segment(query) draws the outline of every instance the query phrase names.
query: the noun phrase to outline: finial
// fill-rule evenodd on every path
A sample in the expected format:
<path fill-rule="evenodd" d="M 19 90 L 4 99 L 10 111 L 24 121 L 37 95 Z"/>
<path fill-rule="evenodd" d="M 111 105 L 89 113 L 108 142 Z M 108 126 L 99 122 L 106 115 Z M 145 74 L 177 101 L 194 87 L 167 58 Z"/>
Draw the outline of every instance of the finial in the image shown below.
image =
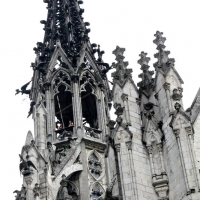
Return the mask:
<path fill-rule="evenodd" d="M 141 70 L 145 70 L 147 68 L 148 69 L 149 68 L 148 64 L 150 60 L 150 57 L 146 57 L 147 55 L 148 54 L 142 51 L 141 54 L 138 55 L 141 57 L 138 61 L 138 62 L 141 66 Z"/>
<path fill-rule="evenodd" d="M 166 39 L 167 38 L 163 37 L 162 38 L 163 32 L 161 32 L 157 31 L 156 34 L 153 35 L 157 38 L 152 42 L 155 43 L 157 45 L 157 49 L 164 48 L 165 48 L 164 41 L 165 43 Z"/>
<path fill-rule="evenodd" d="M 126 48 L 120 48 L 118 45 L 115 50 L 114 49 L 113 54 L 117 57 L 114 59 L 118 62 L 116 63 L 112 63 L 112 68 L 114 68 L 117 70 L 110 75 L 113 77 L 113 81 L 117 81 L 121 84 L 126 80 L 128 79 L 126 78 L 131 78 L 132 69 L 128 68 L 127 69 L 128 63 L 128 62 L 123 60 L 125 57 L 123 56 L 125 49 Z"/>
<path fill-rule="evenodd" d="M 141 68 L 140 68 L 143 72 L 137 76 L 143 80 L 141 81 L 136 85 L 140 88 L 140 91 L 144 93 L 148 98 L 152 92 L 154 84 L 154 78 L 152 78 L 152 76 L 154 73 L 154 71 L 151 71 L 147 70 L 151 67 L 148 64 L 150 60 L 150 58 L 145 56 L 148 56 L 146 55 L 148 54 L 143 51 L 138 55 L 141 57 L 138 61 L 138 62 L 141 66 Z"/>
<path fill-rule="evenodd" d="M 125 48 L 120 48 L 118 45 L 115 50 L 114 49 L 113 53 L 117 58 L 118 55 L 123 56 L 123 54 L 125 50 Z"/>

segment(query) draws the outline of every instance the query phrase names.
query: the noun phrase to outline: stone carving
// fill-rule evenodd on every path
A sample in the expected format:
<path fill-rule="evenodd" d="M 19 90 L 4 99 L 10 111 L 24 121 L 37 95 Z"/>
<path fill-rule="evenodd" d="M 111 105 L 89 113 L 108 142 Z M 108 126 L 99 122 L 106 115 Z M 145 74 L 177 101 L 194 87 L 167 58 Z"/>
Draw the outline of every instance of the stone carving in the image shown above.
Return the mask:
<path fill-rule="evenodd" d="M 89 170 L 94 178 L 98 179 L 100 177 L 103 170 L 102 171 L 102 166 L 98 157 L 95 152 L 91 154 L 88 160 L 88 166 Z"/>
<path fill-rule="evenodd" d="M 181 108 L 181 104 L 180 104 L 176 102 L 176 105 L 175 103 L 174 107 L 178 112 Z"/>
<path fill-rule="evenodd" d="M 30 107 L 27 118 L 33 113 L 33 109 L 35 104 L 37 104 L 33 101 L 31 101 L 30 106 Z"/>
<path fill-rule="evenodd" d="M 34 188 L 33 189 L 34 197 L 39 197 L 40 191 L 40 187 L 38 183 L 36 183 Z"/>
<path fill-rule="evenodd" d="M 116 179 L 115 179 L 113 180 L 112 180 L 110 184 L 108 186 L 106 190 L 105 199 L 103 200 L 119 200 L 119 197 L 115 196 L 112 196 L 113 185 L 114 186 L 116 182 Z"/>
<path fill-rule="evenodd" d="M 111 136 L 107 135 L 105 137 L 105 141 L 107 145 L 104 152 L 105 154 L 105 158 L 107 158 L 108 157 L 109 149 L 110 146 L 113 146 L 113 138 L 112 140 Z"/>
<path fill-rule="evenodd" d="M 61 70 L 59 71 L 58 71 L 53 81 L 53 87 L 55 94 L 59 93 L 59 88 L 61 85 L 65 86 L 65 91 L 71 91 L 71 81 L 69 76 L 65 71 Z"/>
<path fill-rule="evenodd" d="M 157 31 L 156 34 L 153 35 L 157 38 L 152 42 L 156 44 L 158 48 L 161 47 L 163 48 L 164 46 L 164 42 L 165 44 L 166 39 L 167 38 L 163 37 L 162 38 L 163 32 L 161 32 Z"/>
<path fill-rule="evenodd" d="M 99 184 L 100 183 L 95 183 L 93 186 L 91 196 L 91 200 L 104 200 L 103 195 L 102 197 L 103 193 L 102 189 Z"/>
<path fill-rule="evenodd" d="M 154 84 L 154 78 L 152 78 L 152 76 L 154 73 L 154 71 L 151 71 L 147 70 L 151 67 L 148 64 L 150 60 L 150 58 L 145 56 L 147 56 L 147 53 L 141 52 L 141 54 L 139 56 L 141 57 L 139 61 L 138 59 L 138 63 L 142 66 L 141 67 L 140 69 L 144 72 L 140 74 L 137 76 L 143 80 L 141 81 L 137 84 L 140 89 L 140 91 L 144 93 L 145 95 L 149 97 L 150 94 L 152 93 Z"/>
<path fill-rule="evenodd" d="M 80 77 L 80 81 L 81 89 L 80 87 L 81 92 L 85 92 L 84 91 L 86 92 L 86 86 L 89 85 L 92 90 L 92 94 L 95 94 L 96 92 L 97 84 L 95 79 L 93 75 L 87 70 L 83 71 L 83 72 Z"/>
<path fill-rule="evenodd" d="M 19 94 L 21 91 L 22 96 L 24 94 L 28 94 L 29 95 L 31 91 L 30 88 L 28 91 L 27 88 L 28 86 L 32 80 L 30 81 L 21 87 L 21 90 L 17 89 L 16 90 L 16 94 L 15 95 Z"/>
<path fill-rule="evenodd" d="M 172 96 L 173 100 L 178 101 L 180 101 L 183 96 L 182 95 L 182 89 L 181 88 L 177 89 L 175 88 L 173 91 L 173 95 Z"/>
<path fill-rule="evenodd" d="M 115 114 L 118 116 L 123 114 L 123 110 L 124 110 L 120 103 L 115 103 L 114 106 L 115 110 L 116 108 Z"/>
<path fill-rule="evenodd" d="M 49 159 L 51 164 L 52 170 L 52 175 L 54 175 L 55 169 L 58 163 L 56 159 L 56 154 L 54 149 L 53 148 L 51 143 L 49 142 L 47 142 L 47 146 L 49 153 Z"/>
<path fill-rule="evenodd" d="M 158 107 L 158 106 L 150 102 L 149 102 L 145 104 L 144 105 L 144 110 L 145 108 L 144 112 L 144 116 L 150 120 L 151 120 L 155 113 L 153 107 L 154 109 L 154 106 Z"/>
<path fill-rule="evenodd" d="M 57 163 L 60 164 L 64 158 L 65 157 L 68 155 L 71 150 L 71 145 L 70 144 L 66 145 L 68 144 L 64 145 L 62 150 L 58 151 L 57 150 L 57 154 L 59 154 L 59 158 L 57 159 Z"/>
<path fill-rule="evenodd" d="M 98 139 L 100 138 L 100 133 L 101 135 L 102 131 L 89 127 L 84 126 L 84 127 L 86 131 L 86 135 L 90 137 L 92 137 Z"/>
<path fill-rule="evenodd" d="M 56 200 L 73 200 L 72 196 L 70 195 L 69 195 L 67 187 L 68 186 L 68 182 L 65 175 L 62 175 L 62 179 L 60 183 L 61 187 L 60 185 L 56 198 Z"/>
<path fill-rule="evenodd" d="M 28 161 L 29 157 L 28 154 L 26 157 L 27 161 L 23 159 L 23 157 L 19 154 L 20 159 L 20 163 L 19 167 L 20 169 L 20 173 L 21 173 L 25 176 L 27 176 L 31 174 L 32 172 L 33 174 L 33 172 L 30 167 L 33 167 L 36 171 L 37 169 L 33 163 L 29 160 Z"/>
<path fill-rule="evenodd" d="M 108 124 L 107 125 L 111 130 L 115 128 L 114 127 L 116 123 L 114 120 L 109 120 Z"/>
<path fill-rule="evenodd" d="M 26 200 L 26 195 L 27 191 L 26 187 L 22 185 L 22 187 L 20 191 L 18 190 L 16 190 L 12 193 L 16 193 L 15 200 Z"/>
<path fill-rule="evenodd" d="M 130 77 L 131 77 L 132 69 L 127 69 L 126 67 L 128 66 L 128 62 L 125 62 L 123 61 L 125 57 L 124 58 L 123 54 L 125 50 L 125 48 L 120 48 L 118 45 L 115 50 L 114 49 L 113 53 L 116 57 L 116 59 L 117 63 L 112 63 L 112 68 L 114 68 L 117 70 L 110 75 L 113 77 L 113 82 L 118 82 L 120 85 L 124 83 L 124 81 Z"/>
<path fill-rule="evenodd" d="M 155 35 L 153 35 L 157 38 L 153 41 L 157 46 L 158 53 L 157 53 L 153 56 L 158 59 L 158 60 L 154 65 L 155 68 L 160 70 L 166 75 L 170 69 L 174 67 L 175 59 L 171 58 L 168 57 L 168 56 L 170 53 L 170 51 L 165 51 L 165 46 L 164 44 L 166 40 L 166 38 L 162 36 L 164 34 L 161 32 L 157 31 Z M 177 75 L 180 77 L 178 74 Z M 175 73 L 177 73 L 176 71 Z"/>
<path fill-rule="evenodd" d="M 146 146 L 149 154 L 151 167 L 152 175 L 152 183 L 155 189 L 155 190 L 160 198 L 168 198 L 167 195 L 167 193 L 169 189 L 168 184 L 168 180 L 167 175 L 165 171 L 163 159 L 162 138 L 163 135 L 160 129 L 155 129 L 152 123 L 154 122 L 150 121 L 148 124 L 148 129 L 143 138 L 143 139 L 146 143 Z"/>
<path fill-rule="evenodd" d="M 131 132 L 127 130 L 121 130 L 117 132 L 115 137 L 114 140 L 116 144 L 118 143 L 122 143 L 127 142 L 131 140 L 132 135 L 130 134 Z"/>

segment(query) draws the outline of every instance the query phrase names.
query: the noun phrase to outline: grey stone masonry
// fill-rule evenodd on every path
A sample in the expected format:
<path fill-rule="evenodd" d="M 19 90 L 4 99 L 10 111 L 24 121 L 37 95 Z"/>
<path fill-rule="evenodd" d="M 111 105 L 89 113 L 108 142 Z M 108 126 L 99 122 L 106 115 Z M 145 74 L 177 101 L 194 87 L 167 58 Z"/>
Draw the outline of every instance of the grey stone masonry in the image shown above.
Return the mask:
<path fill-rule="evenodd" d="M 23 184 L 21 191 L 17 191 L 16 199 L 33 200 L 162 200 L 200 200 L 200 89 L 198 92 L 190 108 L 185 111 L 182 103 L 183 91 L 183 81 L 175 68 L 175 59 L 169 58 L 170 52 L 165 49 L 165 39 L 162 32 L 156 31 L 154 43 L 158 52 L 154 55 L 157 61 L 154 65 L 155 70 L 150 70 L 149 64 L 150 58 L 143 50 L 139 55 L 140 57 L 138 61 L 141 71 L 139 75 L 140 81 L 136 86 L 132 78 L 132 68 L 128 68 L 129 63 L 125 59 L 124 55 L 125 49 L 118 46 L 113 52 L 116 61 L 110 65 L 103 60 L 104 52 L 99 45 L 90 43 L 89 34 L 89 22 L 84 22 L 82 15 L 85 9 L 81 8 L 83 1 L 73 0 L 43 0 L 47 5 L 48 14 L 46 20 L 41 20 L 45 32 L 43 42 L 38 42 L 34 48 L 36 56 L 35 62 L 31 64 L 33 71 L 32 80 L 23 86 L 17 93 L 28 94 L 31 101 L 29 113 L 32 117 L 34 122 L 34 137 L 29 130 L 25 144 L 22 148 L 19 167 L 23 178 Z M 115 69 L 112 75 L 113 81 L 108 81 L 107 74 L 111 69 Z M 110 110 L 113 104 L 116 119 L 111 119 Z M 32 82 L 31 90 L 25 89 Z M 112 83 L 112 90 L 108 83 Z"/>

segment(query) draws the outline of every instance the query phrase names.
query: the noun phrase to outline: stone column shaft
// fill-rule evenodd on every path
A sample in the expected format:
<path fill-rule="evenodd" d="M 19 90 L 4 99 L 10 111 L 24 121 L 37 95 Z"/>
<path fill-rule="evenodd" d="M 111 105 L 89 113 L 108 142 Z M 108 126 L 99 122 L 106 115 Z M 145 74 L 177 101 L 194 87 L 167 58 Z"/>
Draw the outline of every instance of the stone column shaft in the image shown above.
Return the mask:
<path fill-rule="evenodd" d="M 52 130 L 54 131 L 56 129 L 55 122 L 55 110 L 54 103 L 55 105 L 54 98 L 51 98 L 51 114 L 52 112 L 51 117 L 51 122 Z M 56 138 L 56 133 L 55 135 L 53 131 L 53 140 L 57 139 Z"/>
<path fill-rule="evenodd" d="M 161 164 L 162 170 L 162 172 L 165 172 L 164 162 L 163 155 L 163 151 L 161 150 L 163 150 L 161 142 L 160 144 L 157 144 L 159 151 Z"/>
<path fill-rule="evenodd" d="M 50 95 L 51 95 L 49 90 L 49 86 L 48 88 L 46 88 L 45 94 L 46 98 L 46 102 L 47 116 L 47 134 L 50 135 L 50 133 L 53 137 L 54 132 L 53 132 L 51 120 L 52 116 L 51 107 L 51 100 Z M 52 138 L 51 136 L 51 141 L 49 142 L 52 142 Z"/>
<path fill-rule="evenodd" d="M 75 79 L 73 83 L 72 81 L 73 95 L 72 100 L 74 120 L 74 126 L 76 131 L 78 128 L 82 128 L 83 127 L 82 118 L 82 110 L 81 101 L 81 97 L 79 89 L 78 81 L 76 80 Z"/>
<path fill-rule="evenodd" d="M 149 153 L 151 168 L 153 177 L 155 175 L 155 171 L 154 166 L 152 154 L 152 146 L 147 146 L 148 152 Z"/>
<path fill-rule="evenodd" d="M 123 174 L 121 164 L 120 149 L 120 145 L 122 144 L 115 144 L 115 148 L 117 152 L 118 160 L 119 167 L 120 173 L 120 177 L 121 183 L 122 189 L 121 187 L 122 191 L 122 196 L 123 198 L 121 199 L 125 199 L 125 191 L 123 178 Z"/>
<path fill-rule="evenodd" d="M 104 95 L 103 91 L 101 89 L 100 94 L 100 99 L 101 97 L 100 101 L 101 99 L 100 105 L 101 117 L 100 121 L 101 119 L 101 126 L 102 134 L 102 138 L 104 138 L 106 134 L 107 136 L 108 132 L 108 129 L 107 131 L 108 127 L 106 126 L 107 122 L 107 117 L 105 112 L 105 108 Z"/>
<path fill-rule="evenodd" d="M 176 130 L 174 130 L 174 132 L 176 136 L 177 141 L 179 149 L 180 156 L 181 160 L 181 162 L 183 169 L 184 176 L 186 185 L 187 194 L 190 194 L 190 190 L 188 180 L 185 166 L 184 161 L 182 149 L 179 135 L 180 134 L 180 130 L 178 129 Z"/>
<path fill-rule="evenodd" d="M 197 168 L 195 158 L 194 147 L 192 137 L 192 133 L 193 135 L 191 128 L 192 127 L 187 127 L 186 130 L 187 134 L 188 132 L 189 144 L 190 152 L 192 160 L 193 170 L 193 171 L 195 178 L 198 190 L 199 192 L 200 190 L 200 185 L 198 177 L 198 173 L 199 173 Z"/>
<path fill-rule="evenodd" d="M 134 165 L 132 151 L 132 143 L 131 141 L 126 143 L 128 148 L 129 157 L 130 165 L 130 169 L 131 173 L 132 181 L 133 192 L 134 200 L 138 200 L 137 188 L 136 179 L 136 174 L 134 169 Z"/>
<path fill-rule="evenodd" d="M 96 103 L 97 111 L 98 125 L 100 130 L 102 130 L 102 126 L 101 113 L 101 101 L 100 103 L 101 100 L 96 98 Z M 100 138 L 102 139 L 102 134 L 100 134 Z"/>
<path fill-rule="evenodd" d="M 88 160 L 87 157 L 85 144 L 83 140 L 82 139 L 81 146 L 81 150 L 82 148 L 81 155 L 81 161 L 83 165 L 83 170 L 80 175 L 79 181 L 80 185 L 80 192 L 81 200 L 85 200 L 90 199 L 90 191 L 89 187 L 88 170 L 88 162 L 87 164 Z"/>

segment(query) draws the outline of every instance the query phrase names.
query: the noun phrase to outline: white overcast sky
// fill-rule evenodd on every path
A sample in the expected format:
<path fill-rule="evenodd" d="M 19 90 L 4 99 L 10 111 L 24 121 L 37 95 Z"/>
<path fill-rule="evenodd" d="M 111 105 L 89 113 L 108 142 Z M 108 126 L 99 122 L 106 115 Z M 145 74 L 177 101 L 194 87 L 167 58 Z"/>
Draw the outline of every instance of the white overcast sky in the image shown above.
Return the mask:
<path fill-rule="evenodd" d="M 138 75 L 140 72 L 140 67 L 137 63 L 141 51 L 146 51 L 151 59 L 150 63 L 151 71 L 156 60 L 153 55 L 157 52 L 155 43 L 153 45 L 154 35 L 157 30 L 162 31 L 167 39 L 165 44 L 167 49 L 171 52 L 170 57 L 176 59 L 175 66 L 185 83 L 183 86 L 184 90 L 183 97 L 184 107 L 188 108 L 191 104 L 200 86 L 200 53 L 199 49 L 200 45 L 200 0 L 106 0 L 85 0 L 82 6 L 85 10 L 84 17 L 86 21 L 90 22 L 91 34 L 90 32 L 91 43 L 95 43 L 100 44 L 102 49 L 106 52 L 103 58 L 105 62 L 112 63 L 115 58 L 112 52 L 117 45 L 126 48 L 125 57 L 133 71 L 133 78 L 135 83 L 139 82 Z M 0 36 L 1 44 L 0 48 L 1 64 L 0 92 L 1 98 L 0 110 L 1 128 L 1 163 L 0 167 L 1 177 L 0 181 L 1 195 L 1 199 L 9 200 L 14 199 L 13 191 L 21 188 L 22 180 L 19 171 L 19 154 L 24 143 L 28 129 L 33 131 L 33 123 L 30 117 L 27 121 L 27 115 L 29 108 L 29 100 L 24 96 L 19 95 L 15 96 L 15 89 L 19 88 L 31 79 L 32 75 L 32 70 L 29 64 L 34 61 L 35 55 L 32 49 L 38 41 L 43 41 L 43 25 L 39 24 L 40 20 L 46 20 L 46 4 L 41 0 L 7 0 L 1 2 L 0 21 Z"/>

